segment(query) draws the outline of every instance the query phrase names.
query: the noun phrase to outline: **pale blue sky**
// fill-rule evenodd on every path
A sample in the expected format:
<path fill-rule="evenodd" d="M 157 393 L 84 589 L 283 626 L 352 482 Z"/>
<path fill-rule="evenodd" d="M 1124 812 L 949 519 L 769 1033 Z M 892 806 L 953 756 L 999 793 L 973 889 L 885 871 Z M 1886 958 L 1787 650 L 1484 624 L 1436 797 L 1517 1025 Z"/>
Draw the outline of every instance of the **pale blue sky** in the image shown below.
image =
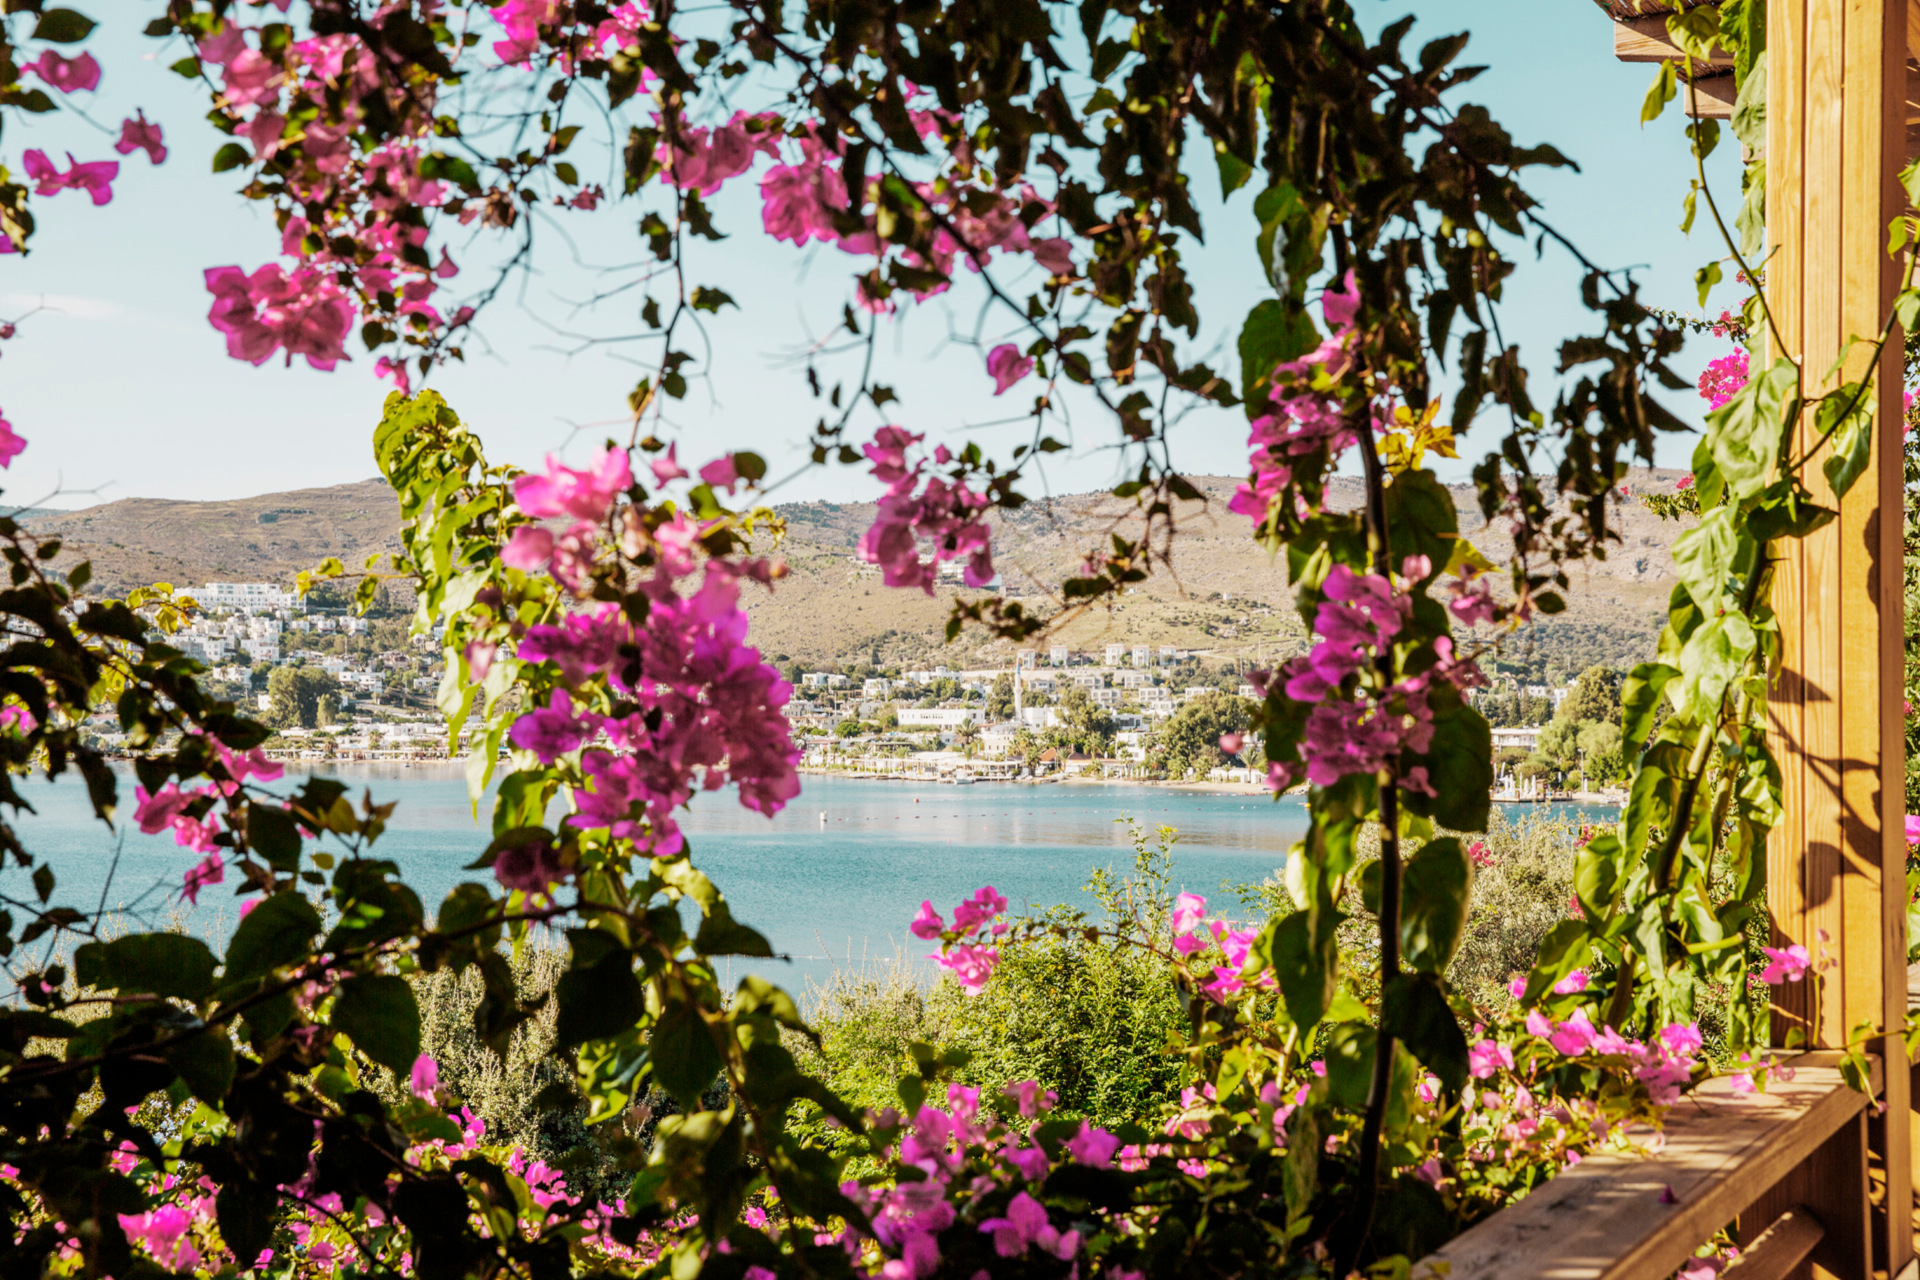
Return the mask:
<path fill-rule="evenodd" d="M 388 384 L 376 380 L 364 352 L 332 374 L 234 362 L 207 321 L 202 269 L 235 263 L 250 270 L 274 257 L 278 239 L 266 210 L 232 196 L 233 176 L 208 174 L 218 142 L 197 89 L 167 71 L 152 42 L 103 28 L 90 42 L 108 70 L 100 94 L 75 101 L 105 125 L 141 107 L 165 125 L 171 157 L 156 170 L 139 154 L 124 159 L 113 204 L 96 210 L 75 192 L 36 203 L 42 226 L 30 258 L 0 257 L 0 320 L 43 305 L 0 350 L 0 408 L 31 444 L 5 479 L 8 502 L 34 502 L 64 484 L 57 506 L 84 506 L 90 497 L 225 498 L 362 479 L 375 473 L 368 441 Z M 1674 116 L 1642 131 L 1636 121 L 1650 69 L 1614 62 L 1608 22 L 1588 0 L 1362 0 L 1370 22 L 1416 11 L 1426 38 L 1466 27 L 1476 33 L 1465 60 L 1492 68 L 1460 100 L 1484 102 L 1523 142 L 1550 141 L 1581 163 L 1584 172 L 1534 178 L 1547 215 L 1600 262 L 1643 265 L 1644 294 L 1658 306 L 1693 307 L 1692 271 L 1716 251 L 1701 228 L 1689 243 L 1676 228 L 1691 166 Z M 620 429 L 640 350 L 613 345 L 572 351 L 556 325 L 604 335 L 636 330 L 637 298 L 578 312 L 576 305 L 641 261 L 631 202 L 565 220 L 571 243 L 548 231 L 534 271 L 485 317 L 468 363 L 436 374 L 433 382 L 483 435 L 494 458 L 533 466 L 544 451 Z M 709 320 L 715 376 L 674 411 L 690 460 L 731 448 L 758 448 L 783 475 L 817 414 L 791 353 L 832 329 L 846 294 L 850 259 L 829 248 L 797 252 L 760 234 L 752 184 L 738 179 L 716 202 L 721 226 L 737 234 L 700 252 L 693 275 L 749 304 Z M 980 320 L 980 292 L 961 286 L 884 335 L 881 377 L 901 394 L 896 420 L 937 435 L 969 430 L 1003 451 L 1025 438 L 1025 426 L 991 427 L 1018 406 L 994 399 L 971 336 Z M 1259 290 L 1247 188 L 1222 209 L 1211 172 L 1194 179 L 1210 206 L 1210 244 L 1188 249 L 1208 341 L 1225 349 Z M 1576 301 L 1577 272 L 1553 252 L 1510 283 L 1504 325 L 1545 379 L 1557 338 L 1586 323 Z M 1175 459 L 1191 472 L 1243 472 L 1245 420 L 1237 410 L 1192 415 L 1177 429 Z M 111 137 L 66 114 L 9 128 L 3 157 L 11 167 L 26 146 L 109 158 Z M 1113 483 L 1108 424 L 1083 415 L 1072 454 L 1056 459 L 1048 479 L 1055 493 Z M 875 492 L 861 470 L 830 466 L 786 485 L 779 498 L 861 499 Z M 474 259 L 456 285 L 475 283 L 487 253 L 454 240 L 455 259 Z M 1689 377 L 1720 349 L 1696 339 L 1680 362 Z M 1683 466 L 1692 441 L 1664 441 L 1662 464 Z M 1678 394 L 1672 406 L 1692 419 L 1702 402 Z M 989 317 L 982 337 L 994 339 L 1006 322 Z M 1716 182 L 1732 178 L 1728 144 Z"/>

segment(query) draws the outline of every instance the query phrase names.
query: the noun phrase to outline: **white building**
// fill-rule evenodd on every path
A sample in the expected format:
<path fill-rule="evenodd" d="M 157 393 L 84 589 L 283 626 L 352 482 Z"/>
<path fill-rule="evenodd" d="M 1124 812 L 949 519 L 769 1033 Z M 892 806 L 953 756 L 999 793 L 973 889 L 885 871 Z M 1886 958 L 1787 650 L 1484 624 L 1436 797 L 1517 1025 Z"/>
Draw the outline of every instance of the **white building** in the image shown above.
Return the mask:
<path fill-rule="evenodd" d="M 1119 667 L 1125 660 L 1127 649 L 1125 645 L 1117 643 L 1111 643 L 1106 645 L 1104 650 L 1103 665 L 1110 667 Z"/>
<path fill-rule="evenodd" d="M 1055 667 L 1064 667 L 1069 665 L 1071 653 L 1067 645 L 1055 645 L 1050 648 L 1049 655 L 1050 664 Z"/>
<path fill-rule="evenodd" d="M 366 635 L 370 627 L 368 620 L 362 617 L 348 617 L 341 619 L 341 628 L 344 633 L 354 635 Z"/>
<path fill-rule="evenodd" d="M 1129 671 L 1118 672 L 1114 678 L 1115 684 L 1124 688 L 1137 690 L 1154 687 L 1154 677 L 1143 671 Z"/>
<path fill-rule="evenodd" d="M 1164 697 L 1149 699 L 1143 702 L 1143 712 L 1148 718 L 1159 719 L 1169 718 L 1174 714 L 1176 707 L 1173 701 Z"/>
<path fill-rule="evenodd" d="M 1104 689 L 1109 681 L 1104 672 L 1096 670 L 1075 674 L 1072 678 L 1073 682 L 1083 688 L 1090 690 Z"/>
<path fill-rule="evenodd" d="M 1015 737 L 1021 727 L 1018 723 L 1009 721 L 988 727 L 981 732 L 981 742 L 984 749 L 990 754 L 1004 754 L 1011 749 Z"/>
<path fill-rule="evenodd" d="M 1538 725 L 1527 727 L 1517 727 L 1495 728 L 1491 729 L 1492 745 L 1495 750 L 1515 748 L 1531 752 L 1537 749 L 1541 729 Z"/>
<path fill-rule="evenodd" d="M 1038 654 L 1036 650 L 1028 649 L 1020 649 L 1016 655 L 1016 669 L 1035 669 L 1038 664 Z"/>
<path fill-rule="evenodd" d="M 1175 645 L 1162 645 L 1159 650 L 1159 660 L 1161 665 L 1166 666 L 1174 665 L 1178 660 L 1178 651 Z"/>
<path fill-rule="evenodd" d="M 209 611 L 228 611 L 252 614 L 278 611 L 305 612 L 305 601 L 298 594 L 268 583 L 210 583 L 196 596 L 200 604 Z"/>
<path fill-rule="evenodd" d="M 1131 653 L 1132 665 L 1136 668 L 1147 668 L 1153 664 L 1153 651 L 1151 646 L 1142 644 L 1133 646 Z"/>
<path fill-rule="evenodd" d="M 253 663 L 279 663 L 281 656 L 281 649 L 277 638 L 262 638 L 248 637 L 240 643 Z"/>
<path fill-rule="evenodd" d="M 885 699 L 891 694 L 891 681 L 885 678 L 877 677 L 867 678 L 863 683 L 861 693 L 864 698 Z"/>
<path fill-rule="evenodd" d="M 1261 695 L 1256 687 L 1251 684 L 1242 684 L 1236 687 L 1236 694 L 1242 698 L 1252 700 L 1260 700 Z"/>
<path fill-rule="evenodd" d="M 810 672 L 802 675 L 801 680 L 802 687 L 813 689 L 828 687 L 829 673 Z"/>
<path fill-rule="evenodd" d="M 985 723 L 985 709 L 974 707 L 937 707 L 933 708 L 903 708 L 898 713 L 899 724 L 902 729 L 915 728 L 935 728 L 945 730 L 955 730 L 968 723 Z"/>
<path fill-rule="evenodd" d="M 1117 689 L 1105 688 L 1091 690 L 1090 695 L 1092 701 L 1095 705 L 1104 709 L 1110 709 L 1118 706 L 1123 696 L 1122 690 Z"/>

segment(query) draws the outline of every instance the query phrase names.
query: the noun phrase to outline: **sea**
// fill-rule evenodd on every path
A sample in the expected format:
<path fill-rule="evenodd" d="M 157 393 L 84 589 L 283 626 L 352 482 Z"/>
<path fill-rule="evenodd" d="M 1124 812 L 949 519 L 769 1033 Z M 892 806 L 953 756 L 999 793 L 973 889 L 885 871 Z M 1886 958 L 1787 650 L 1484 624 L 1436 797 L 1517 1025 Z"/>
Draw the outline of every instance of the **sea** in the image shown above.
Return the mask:
<path fill-rule="evenodd" d="M 928 944 L 909 936 L 906 925 L 924 899 L 943 912 L 982 885 L 992 885 L 1016 911 L 1063 904 L 1093 910 L 1087 883 L 1096 867 L 1126 874 L 1134 863 L 1132 827 L 1175 829 L 1171 888 L 1231 900 L 1231 888 L 1278 876 L 1307 822 L 1303 799 L 1130 784 L 979 783 L 963 786 L 804 775 L 802 795 L 772 819 L 744 809 L 730 789 L 698 795 L 683 823 L 694 860 L 728 896 L 735 918 L 765 933 L 780 959 L 728 964 L 727 977 L 754 970 L 800 993 L 818 990 L 837 973 L 902 964 L 927 968 Z M 181 925 L 220 946 L 238 918 L 235 877 L 202 891 L 197 908 L 179 902 L 179 880 L 194 859 L 166 834 L 148 836 L 124 821 L 111 830 L 94 817 L 78 779 L 28 781 L 21 789 L 36 811 L 17 823 L 24 846 L 49 858 L 57 876 L 49 902 L 117 912 L 126 929 Z M 488 875 L 464 869 L 488 843 L 485 802 L 476 821 L 460 766 L 351 764 L 313 769 L 349 784 L 353 796 L 398 804 L 373 852 L 396 862 L 431 912 L 456 884 Z M 0 893 L 22 902 L 35 896 L 23 870 L 0 870 Z M 1609 821 L 1617 811 L 1597 807 L 1528 805 L 1515 808 L 1560 810 L 1586 821 Z M 131 814 L 134 778 L 121 774 L 122 815 Z M 291 766 L 281 789 L 303 781 Z"/>

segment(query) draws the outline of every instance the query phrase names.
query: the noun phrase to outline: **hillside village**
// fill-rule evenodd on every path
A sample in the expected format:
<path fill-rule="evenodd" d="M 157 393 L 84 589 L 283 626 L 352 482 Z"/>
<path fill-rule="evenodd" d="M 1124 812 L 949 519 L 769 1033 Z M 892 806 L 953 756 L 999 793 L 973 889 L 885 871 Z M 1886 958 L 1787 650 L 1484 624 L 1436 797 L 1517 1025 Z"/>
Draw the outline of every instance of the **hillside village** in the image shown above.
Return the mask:
<path fill-rule="evenodd" d="M 873 515 L 871 504 L 794 503 L 777 509 L 782 532 L 769 548 L 789 569 L 775 591 L 746 597 L 754 641 L 796 687 L 789 709 L 812 768 L 878 773 L 1207 778 L 1251 780 L 1260 770 L 1257 743 L 1229 755 L 1216 744 L 1246 722 L 1245 700 L 1258 695 L 1253 672 L 1275 668 L 1306 648 L 1306 632 L 1284 591 L 1284 570 L 1245 539 L 1222 505 L 1231 480 L 1200 478 L 1203 498 L 1175 513 L 1180 533 L 1174 565 L 1103 609 L 1062 614 L 1041 648 L 1020 649 L 1001 641 L 943 641 L 950 604 L 965 592 L 951 564 L 931 594 L 887 590 L 854 545 Z M 303 599 L 290 588 L 294 574 L 328 555 L 363 558 L 398 549 L 398 512 L 384 483 L 370 482 L 211 504 L 128 499 L 74 512 L 36 512 L 28 522 L 63 541 L 56 571 L 95 556 L 97 590 L 116 595 L 161 579 L 182 584 L 200 607 L 171 642 L 206 666 L 217 690 L 248 705 L 276 728 L 275 751 L 316 759 L 444 759 L 449 747 L 434 699 L 445 671 L 437 638 L 408 635 L 412 604 L 399 582 L 383 588 L 369 617 L 355 617 L 330 583 Z M 1579 674 L 1594 667 L 1623 670 L 1651 650 L 1674 575 L 1669 545 L 1678 528 L 1662 525 L 1632 495 L 1671 492 L 1679 473 L 1634 472 L 1614 513 L 1620 541 L 1609 558 L 1578 567 L 1567 613 L 1535 624 L 1479 655 L 1492 686 L 1476 692 L 1515 773 L 1558 784 L 1585 753 L 1540 757 L 1536 739 Z M 997 518 L 995 592 L 1052 613 L 1047 588 L 1083 556 L 1085 546 L 1130 517 L 1126 505 L 1099 493 L 1054 498 Z M 1501 529 L 1478 525 L 1469 490 L 1454 490 L 1463 529 L 1496 561 L 1507 551 Z M 115 746 L 115 725 L 100 724 L 100 745 Z M 1336 482 L 1333 505 L 1356 497 Z"/>

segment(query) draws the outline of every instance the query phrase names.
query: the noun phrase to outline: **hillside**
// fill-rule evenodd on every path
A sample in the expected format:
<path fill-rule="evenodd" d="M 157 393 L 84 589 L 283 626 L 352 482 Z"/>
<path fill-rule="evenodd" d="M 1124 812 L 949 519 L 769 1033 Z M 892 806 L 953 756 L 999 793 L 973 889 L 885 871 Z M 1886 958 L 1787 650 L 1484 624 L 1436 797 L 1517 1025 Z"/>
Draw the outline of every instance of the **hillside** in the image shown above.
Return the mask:
<path fill-rule="evenodd" d="M 355 567 L 374 552 L 397 549 L 397 507 L 385 483 L 373 481 L 210 503 L 131 499 L 29 520 L 36 531 L 58 534 L 65 543 L 59 566 L 90 558 L 98 588 L 115 593 L 158 580 L 189 588 L 213 580 L 282 581 L 332 555 Z M 944 647 L 940 642 L 952 590 L 933 596 L 885 589 L 854 549 L 873 516 L 873 505 L 811 502 L 780 506 L 788 533 L 779 551 L 792 572 L 776 593 L 749 597 L 756 641 L 768 654 L 807 665 L 871 662 L 881 666 L 1004 661 L 1008 645 Z M 1168 644 L 1266 664 L 1297 651 L 1304 634 L 1288 602 L 1285 568 L 1245 538 L 1246 521 L 1225 509 L 1236 479 L 1206 476 L 1195 481 L 1208 501 L 1181 504 L 1171 574 L 1158 575 L 1112 608 L 1097 608 L 1061 624 L 1051 641 L 1085 649 L 1113 642 Z M 1578 567 L 1567 613 L 1524 632 L 1502 657 L 1530 668 L 1576 670 L 1595 661 L 1627 663 L 1650 651 L 1674 577 L 1669 545 L 1677 531 L 1631 501 L 1616 508 L 1623 540 L 1608 560 Z M 1103 493 L 1047 499 L 996 519 L 996 559 L 1006 588 L 1044 613 L 1052 611 L 1044 592 L 1131 518 L 1131 506 Z M 1482 527 L 1468 486 L 1453 489 L 1467 535 L 1496 563 L 1511 549 L 1504 531 Z M 1678 472 L 1640 472 L 1627 481 L 1637 491 L 1671 491 Z M 1330 495 L 1338 507 L 1358 505 L 1359 482 L 1341 478 Z"/>

